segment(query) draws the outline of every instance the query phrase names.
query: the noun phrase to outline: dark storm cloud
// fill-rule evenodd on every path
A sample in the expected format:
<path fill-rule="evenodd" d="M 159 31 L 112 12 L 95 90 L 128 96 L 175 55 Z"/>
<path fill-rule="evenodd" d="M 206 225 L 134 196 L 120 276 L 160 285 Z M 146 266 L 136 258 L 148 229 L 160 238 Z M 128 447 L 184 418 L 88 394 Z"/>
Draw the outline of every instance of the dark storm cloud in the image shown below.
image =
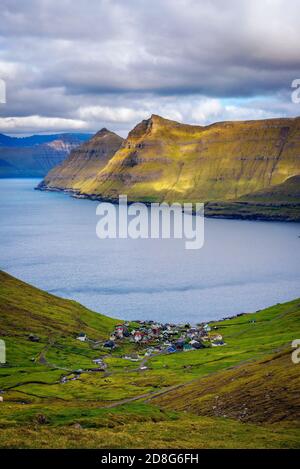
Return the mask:
<path fill-rule="evenodd" d="M 6 124 L 5 117 L 25 118 L 14 122 L 16 129 L 21 121 L 20 131 L 28 128 L 25 119 L 28 115 L 37 117 L 29 122 L 42 130 L 48 125 L 55 127 L 61 118 L 62 127 L 97 129 L 99 122 L 111 122 L 115 129 L 127 129 L 140 118 L 152 112 L 160 112 L 169 117 L 203 122 L 215 119 L 249 117 L 266 117 L 279 114 L 290 115 L 300 113 L 287 101 L 290 82 L 300 74 L 300 34 L 298 25 L 299 5 L 298 0 L 289 0 L 288 5 L 282 0 L 151 0 L 101 0 L 78 1 L 60 0 L 1 0 L 0 47 L 0 74 L 7 82 L 8 104 L 0 109 L 0 127 Z M 47 119 L 39 128 L 38 115 Z M 232 103 L 242 97 L 244 102 Z M 267 96 L 273 97 L 272 105 Z"/>

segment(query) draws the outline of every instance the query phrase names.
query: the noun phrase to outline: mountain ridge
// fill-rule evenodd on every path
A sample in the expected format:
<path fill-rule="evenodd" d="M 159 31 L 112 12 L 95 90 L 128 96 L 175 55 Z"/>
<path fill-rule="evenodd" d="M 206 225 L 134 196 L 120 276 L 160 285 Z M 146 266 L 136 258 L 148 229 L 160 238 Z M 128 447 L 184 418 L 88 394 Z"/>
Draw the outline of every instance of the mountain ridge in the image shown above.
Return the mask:
<path fill-rule="evenodd" d="M 251 121 L 228 121 L 202 126 L 178 123 L 153 114 L 150 118 L 140 122 L 132 129 L 120 147 L 104 166 L 99 169 L 93 178 L 77 180 L 76 187 L 67 187 L 75 190 L 82 196 L 110 200 L 116 200 L 120 194 L 127 194 L 129 201 L 162 202 L 189 202 L 222 203 L 226 201 L 237 201 L 243 196 L 281 184 L 290 177 L 300 175 L 300 118 L 281 118 Z M 55 187 L 55 182 L 49 174 L 41 186 L 45 188 Z"/>
<path fill-rule="evenodd" d="M 63 134 L 39 135 L 33 135 L 29 137 L 11 137 L 4 134 L 0 134 L 0 178 L 21 177 L 43 177 L 55 166 L 59 164 L 67 157 L 71 150 L 75 148 L 81 144 L 86 140 L 90 138 L 91 134 L 61 133 Z"/>

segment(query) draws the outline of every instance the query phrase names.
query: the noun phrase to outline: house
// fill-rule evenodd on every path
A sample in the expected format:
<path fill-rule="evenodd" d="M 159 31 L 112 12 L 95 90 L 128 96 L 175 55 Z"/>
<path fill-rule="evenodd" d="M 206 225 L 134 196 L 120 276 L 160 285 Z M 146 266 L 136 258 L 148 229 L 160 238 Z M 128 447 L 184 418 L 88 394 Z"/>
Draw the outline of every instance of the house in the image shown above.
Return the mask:
<path fill-rule="evenodd" d="M 124 325 L 120 324 L 116 326 L 115 334 L 117 338 L 122 339 L 124 334 Z"/>
<path fill-rule="evenodd" d="M 211 331 L 211 326 L 210 328 L 209 324 L 205 324 L 203 328 L 206 333 Z"/>
<path fill-rule="evenodd" d="M 188 344 L 184 344 L 183 349 L 184 352 L 190 351 L 194 349 L 193 348 L 192 345 Z"/>
<path fill-rule="evenodd" d="M 82 333 L 80 333 L 77 338 L 77 340 L 81 340 L 79 341 L 84 342 L 88 339 L 87 338 L 86 334 Z"/>
<path fill-rule="evenodd" d="M 166 353 L 173 353 L 177 351 L 175 346 L 173 345 L 172 345 L 168 347 L 166 351 L 168 352 Z"/>
<path fill-rule="evenodd" d="M 93 361 L 93 363 L 104 366 L 104 365 L 106 366 L 101 358 L 97 358 L 99 359 L 95 359 L 91 360 Z"/>
<path fill-rule="evenodd" d="M 153 326 L 152 324 L 151 330 L 153 335 L 158 336 L 160 334 L 161 330 L 161 328 L 159 324 L 154 324 Z"/>
<path fill-rule="evenodd" d="M 34 342 L 39 342 L 40 340 L 40 338 L 39 337 L 32 334 L 30 334 L 28 338 L 29 341 Z"/>
<path fill-rule="evenodd" d="M 133 335 L 135 343 L 136 342 L 137 343 L 141 341 L 143 337 L 143 333 L 141 331 L 137 330 L 138 331 L 134 331 Z"/>
<path fill-rule="evenodd" d="M 103 346 L 106 348 L 108 348 L 113 349 L 115 346 L 115 342 L 111 340 L 109 340 L 105 342 Z"/>
<path fill-rule="evenodd" d="M 218 341 L 215 341 L 210 344 L 214 347 L 219 346 L 223 346 L 227 344 L 222 340 Z"/>
<path fill-rule="evenodd" d="M 212 341 L 222 341 L 223 339 L 222 335 L 220 334 L 213 334 L 215 335 L 211 335 L 210 338 Z"/>
<path fill-rule="evenodd" d="M 183 339 L 180 339 L 176 341 L 175 345 L 177 350 L 182 350 L 184 346 L 185 342 Z"/>
<path fill-rule="evenodd" d="M 195 349 L 199 349 L 204 348 L 203 344 L 200 342 L 195 340 L 191 340 L 189 344 Z"/>

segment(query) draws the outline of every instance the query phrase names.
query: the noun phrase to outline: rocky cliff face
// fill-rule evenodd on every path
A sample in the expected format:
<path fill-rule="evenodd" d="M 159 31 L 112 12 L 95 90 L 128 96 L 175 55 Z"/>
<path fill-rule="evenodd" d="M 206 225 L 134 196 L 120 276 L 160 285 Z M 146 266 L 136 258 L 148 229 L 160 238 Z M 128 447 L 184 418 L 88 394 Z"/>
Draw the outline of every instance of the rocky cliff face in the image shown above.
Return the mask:
<path fill-rule="evenodd" d="M 70 152 L 91 136 L 88 134 L 62 134 L 16 138 L 10 137 L 0 134 L 0 177 L 43 177 L 55 166 L 59 164 L 68 156 Z"/>
<path fill-rule="evenodd" d="M 94 178 L 80 185 L 81 192 L 115 199 L 120 193 L 127 194 L 130 200 L 185 201 L 212 201 L 236 199 L 244 195 L 282 183 L 289 177 L 300 174 L 300 118 L 218 123 L 205 127 L 180 124 L 154 115 L 149 119 L 140 123 L 131 131 L 122 146 L 104 168 Z"/>
<path fill-rule="evenodd" d="M 56 167 L 49 172 L 40 187 L 64 189 L 80 190 L 83 185 L 95 180 L 98 174 L 122 145 L 123 139 L 114 133 L 106 129 L 102 129 L 89 140 L 71 152 L 68 158 L 60 165 Z"/>

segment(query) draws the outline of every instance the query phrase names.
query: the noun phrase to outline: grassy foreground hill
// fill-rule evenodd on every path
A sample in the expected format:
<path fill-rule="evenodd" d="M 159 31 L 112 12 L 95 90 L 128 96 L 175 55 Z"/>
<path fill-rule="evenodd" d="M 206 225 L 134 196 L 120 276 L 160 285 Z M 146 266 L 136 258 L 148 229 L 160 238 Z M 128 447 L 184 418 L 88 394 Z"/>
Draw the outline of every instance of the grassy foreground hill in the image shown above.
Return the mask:
<path fill-rule="evenodd" d="M 0 404 L 0 447 L 13 448 L 43 447 L 154 448 L 251 448 L 300 447 L 299 414 L 299 365 L 291 363 L 291 341 L 300 337 L 300 299 L 277 305 L 258 312 L 211 323 L 212 328 L 222 334 L 227 346 L 167 354 L 161 354 L 143 358 L 142 363 L 131 362 L 123 358 L 125 353 L 136 352 L 143 356 L 143 347 L 135 344 L 120 345 L 110 354 L 101 345 L 115 326 L 116 321 L 88 310 L 74 301 L 61 299 L 30 286 L 2 272 L 0 276 L 0 335 L 6 341 L 7 363 L 0 366 L 0 389 L 3 400 Z M 106 371 L 95 371 L 92 361 L 100 356 L 107 366 Z M 80 332 L 85 333 L 89 340 L 81 343 L 76 337 Z M 143 371 L 140 364 L 148 364 Z"/>

